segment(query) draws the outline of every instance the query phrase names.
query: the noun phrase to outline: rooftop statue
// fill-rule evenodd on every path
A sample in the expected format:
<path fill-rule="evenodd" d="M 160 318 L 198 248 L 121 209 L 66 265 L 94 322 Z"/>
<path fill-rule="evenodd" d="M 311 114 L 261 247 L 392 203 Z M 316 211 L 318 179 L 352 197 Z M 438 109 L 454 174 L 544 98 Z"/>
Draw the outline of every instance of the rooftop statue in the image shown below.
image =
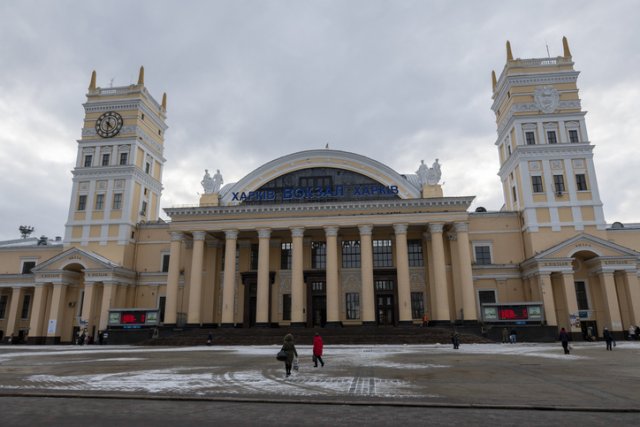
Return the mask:
<path fill-rule="evenodd" d="M 223 183 L 223 179 L 219 169 L 217 171 L 215 175 L 211 177 L 207 169 L 205 169 L 205 174 L 201 183 L 203 187 L 205 194 L 218 193 Z"/>
<path fill-rule="evenodd" d="M 430 168 L 425 165 L 424 160 L 421 160 L 421 164 L 416 172 L 418 178 L 421 185 L 437 185 L 440 180 L 441 176 L 441 166 L 437 158 Z"/>

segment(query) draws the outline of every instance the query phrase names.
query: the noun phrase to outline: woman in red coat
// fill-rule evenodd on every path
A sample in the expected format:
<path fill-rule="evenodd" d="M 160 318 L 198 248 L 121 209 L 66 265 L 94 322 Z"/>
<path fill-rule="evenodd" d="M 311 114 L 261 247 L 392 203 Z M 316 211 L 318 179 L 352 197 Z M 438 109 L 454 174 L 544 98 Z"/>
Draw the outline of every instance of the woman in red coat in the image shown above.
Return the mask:
<path fill-rule="evenodd" d="M 323 341 L 319 333 L 315 333 L 315 335 L 313 339 L 313 355 L 314 367 L 318 367 L 318 360 L 323 368 L 324 364 L 324 363 L 321 356 L 322 356 L 323 350 Z"/>

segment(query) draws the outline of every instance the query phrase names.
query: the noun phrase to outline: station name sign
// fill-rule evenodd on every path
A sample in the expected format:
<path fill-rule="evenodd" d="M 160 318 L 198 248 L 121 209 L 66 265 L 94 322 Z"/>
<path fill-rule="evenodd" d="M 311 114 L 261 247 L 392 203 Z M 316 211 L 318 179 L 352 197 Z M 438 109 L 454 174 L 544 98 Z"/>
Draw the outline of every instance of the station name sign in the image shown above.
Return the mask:
<path fill-rule="evenodd" d="M 232 201 L 270 201 L 281 200 L 285 201 L 298 200 L 316 200 L 342 198 L 358 198 L 394 196 L 398 194 L 398 186 L 387 186 L 372 184 L 367 184 L 363 185 L 347 186 L 340 185 L 320 187 L 287 187 L 280 189 L 270 189 L 245 192 L 232 192 Z"/>

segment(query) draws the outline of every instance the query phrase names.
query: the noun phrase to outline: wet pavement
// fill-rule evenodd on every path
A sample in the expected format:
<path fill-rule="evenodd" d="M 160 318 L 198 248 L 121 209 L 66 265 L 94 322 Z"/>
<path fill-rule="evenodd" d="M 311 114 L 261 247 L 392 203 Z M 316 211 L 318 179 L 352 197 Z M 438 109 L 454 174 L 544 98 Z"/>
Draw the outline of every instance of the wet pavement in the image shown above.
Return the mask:
<path fill-rule="evenodd" d="M 640 343 L 620 343 L 613 351 L 606 351 L 602 343 L 575 343 L 570 355 L 564 355 L 559 344 L 463 344 L 456 352 L 450 345 L 344 346 L 325 345 L 325 367 L 313 368 L 310 345 L 298 345 L 300 369 L 287 379 L 282 363 L 274 360 L 279 346 L 148 347 L 122 346 L 0 346 L 0 400 L 3 408 L 12 407 L 12 418 L 4 416 L 5 425 L 26 425 L 43 422 L 49 425 L 87 425 L 75 412 L 91 414 L 97 425 L 107 425 L 124 420 L 132 422 L 140 417 L 157 425 L 189 425 L 213 418 L 231 425 L 251 425 L 259 420 L 261 425 L 322 425 L 328 418 L 335 425 L 353 425 L 348 420 L 366 419 L 368 425 L 388 425 L 400 422 L 409 425 L 454 425 L 488 425 L 493 416 L 503 425 L 543 425 L 566 424 L 565 419 L 580 420 L 581 425 L 601 425 L 616 420 L 615 425 L 635 425 L 640 418 Z M 99 414 L 110 407 L 106 417 Z"/>

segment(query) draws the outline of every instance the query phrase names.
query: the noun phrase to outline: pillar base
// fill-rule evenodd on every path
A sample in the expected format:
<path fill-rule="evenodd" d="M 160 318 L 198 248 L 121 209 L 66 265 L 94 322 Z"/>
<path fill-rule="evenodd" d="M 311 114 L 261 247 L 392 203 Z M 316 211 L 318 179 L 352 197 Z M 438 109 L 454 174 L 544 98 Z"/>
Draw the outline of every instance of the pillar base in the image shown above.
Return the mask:
<path fill-rule="evenodd" d="M 60 344 L 61 340 L 59 336 L 51 337 L 47 336 L 46 338 L 45 336 L 45 340 L 44 344 L 49 345 L 56 345 Z"/>
<path fill-rule="evenodd" d="M 257 323 L 252 327 L 257 328 L 270 328 L 271 326 L 271 324 L 267 322 L 260 322 L 262 323 Z"/>
<path fill-rule="evenodd" d="M 306 327 L 306 322 L 291 322 L 290 327 L 295 328 L 302 328 Z"/>
<path fill-rule="evenodd" d="M 222 328 L 235 328 L 236 325 L 233 323 L 223 323 L 219 326 Z"/>
<path fill-rule="evenodd" d="M 332 322 L 327 322 L 324 327 L 327 328 L 341 328 L 343 327 L 342 322 L 338 321 L 330 321 Z"/>
<path fill-rule="evenodd" d="M 37 336 L 31 337 L 30 335 L 27 339 L 27 344 L 32 345 L 44 345 L 46 342 L 46 337 L 42 336 Z"/>

